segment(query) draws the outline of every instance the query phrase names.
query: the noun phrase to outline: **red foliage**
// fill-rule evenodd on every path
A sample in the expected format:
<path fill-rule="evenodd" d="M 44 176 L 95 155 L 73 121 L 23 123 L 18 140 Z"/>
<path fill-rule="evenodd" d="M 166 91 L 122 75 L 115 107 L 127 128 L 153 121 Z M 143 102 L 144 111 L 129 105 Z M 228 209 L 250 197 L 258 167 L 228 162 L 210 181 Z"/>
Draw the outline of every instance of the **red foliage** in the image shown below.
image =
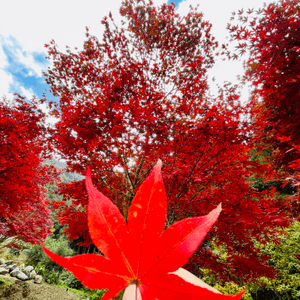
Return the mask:
<path fill-rule="evenodd" d="M 237 13 L 239 25 L 229 24 L 228 29 L 230 30 L 232 39 L 238 41 L 237 51 L 234 55 L 237 57 L 244 53 L 249 53 L 249 58 L 246 65 L 247 69 L 245 78 L 251 82 L 255 89 L 254 98 L 255 103 L 253 111 L 256 122 L 256 128 L 258 129 L 257 138 L 260 143 L 264 145 L 266 149 L 270 148 L 273 152 L 272 158 L 277 166 L 284 166 L 288 172 L 292 170 L 288 168 L 289 163 L 300 156 L 296 151 L 289 151 L 292 147 L 290 141 L 284 137 L 290 137 L 292 144 L 300 144 L 300 40 L 300 0 L 282 0 L 270 4 L 259 11 L 255 12 L 251 11 Z"/>
<path fill-rule="evenodd" d="M 275 191 L 259 192 L 251 187 L 250 176 L 264 177 L 266 180 L 274 174 L 268 166 L 249 159 L 251 147 L 250 133 L 253 129 L 245 117 L 249 109 L 240 105 L 239 98 L 234 87 L 225 86 L 217 99 L 209 98 L 206 73 L 213 64 L 217 45 L 210 33 L 211 26 L 196 9 L 191 9 L 187 16 L 181 17 L 174 12 L 174 6 L 164 4 L 160 7 L 154 7 L 151 2 L 128 0 L 123 2 L 120 11 L 125 20 L 122 29 L 113 24 L 113 19 L 104 18 L 102 23 L 106 28 L 101 42 L 94 36 L 87 35 L 83 50 L 73 53 L 69 50 L 65 53 L 59 52 L 54 42 L 48 45 L 49 57 L 53 59 L 53 67 L 45 74 L 54 94 L 60 97 L 59 106 L 55 112 L 61 115 L 52 136 L 52 140 L 62 157 L 68 161 L 69 170 L 84 174 L 87 167 L 91 165 L 96 185 L 108 196 L 113 199 L 126 218 L 129 205 L 142 181 L 146 178 L 155 161 L 160 157 L 164 162 L 164 177 L 168 202 L 168 223 L 172 224 L 181 219 L 207 213 L 219 203 L 223 203 L 225 213 L 221 216 L 217 227 L 209 234 L 208 239 L 215 238 L 217 244 L 226 246 L 228 253 L 228 262 L 219 264 L 208 246 L 198 251 L 192 259 L 198 266 L 210 268 L 216 271 L 248 279 L 262 275 L 271 274 L 272 269 L 266 265 L 266 257 L 260 257 L 252 242 L 253 237 L 266 242 L 269 227 L 288 225 L 284 212 L 285 202 L 274 198 Z M 68 207 L 61 204 L 60 219 L 63 224 L 69 224 L 68 232 L 70 239 L 77 238 L 80 232 L 89 238 L 86 221 L 87 200 L 81 184 L 78 188 L 74 184 L 62 187 L 66 198 L 75 198 L 73 206 Z M 77 226 L 71 225 L 77 214 Z"/>
<path fill-rule="evenodd" d="M 294 160 L 290 165 L 290 166 L 294 171 L 292 176 L 288 178 L 287 178 L 292 184 L 296 189 L 296 193 L 291 197 L 291 201 L 295 204 L 293 206 L 297 209 L 293 210 L 295 211 L 295 216 L 299 218 L 300 208 L 300 163 L 300 159 L 296 159 L 298 160 Z M 299 156 L 300 154 L 300 146 L 294 145 L 294 150 L 298 152 Z"/>
<path fill-rule="evenodd" d="M 142 183 L 133 200 L 129 209 L 127 223 L 117 207 L 106 197 L 93 186 L 89 169 L 86 176 L 86 185 L 89 196 L 88 213 L 89 231 L 94 243 L 103 255 L 88 254 L 65 258 L 55 254 L 43 247 L 47 255 L 57 263 L 73 273 L 87 287 L 93 289 L 105 288 L 109 289 L 102 299 L 111 299 L 118 294 L 121 290 L 126 289 L 123 299 L 141 300 L 152 299 L 167 299 L 178 300 L 186 297 L 192 300 L 202 298 L 214 300 L 220 299 L 240 299 L 244 291 L 235 296 L 226 296 L 205 286 L 202 281 L 198 279 L 198 286 L 190 282 L 176 273 L 181 266 L 187 262 L 189 258 L 201 243 L 206 235 L 217 219 L 221 211 L 221 205 L 205 216 L 186 219 L 176 223 L 164 231 L 167 211 L 166 195 L 161 173 L 161 161 L 159 161 L 153 169 L 149 177 Z"/>
<path fill-rule="evenodd" d="M 37 109 L 36 103 L 27 103 L 18 97 L 14 106 L 4 99 L 0 103 L 0 212 L 0 235 L 7 237 L 14 236 L 27 242 L 38 243 L 43 241 L 50 233 L 51 223 L 49 215 L 50 212 L 48 208 L 42 187 L 47 181 L 51 172 L 48 166 L 41 166 L 42 160 L 41 153 L 44 151 L 45 139 L 44 117 L 43 113 Z"/>

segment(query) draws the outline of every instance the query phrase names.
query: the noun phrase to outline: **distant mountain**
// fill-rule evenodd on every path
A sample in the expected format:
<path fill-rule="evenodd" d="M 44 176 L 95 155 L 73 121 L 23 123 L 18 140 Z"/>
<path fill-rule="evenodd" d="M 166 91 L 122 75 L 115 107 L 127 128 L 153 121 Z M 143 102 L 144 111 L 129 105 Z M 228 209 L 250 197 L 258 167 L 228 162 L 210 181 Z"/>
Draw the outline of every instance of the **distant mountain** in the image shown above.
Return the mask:
<path fill-rule="evenodd" d="M 76 173 L 63 172 L 60 176 L 60 178 L 63 182 L 78 181 L 82 180 L 86 177 Z M 53 160 L 47 160 L 43 163 L 48 164 L 54 164 L 57 169 L 64 170 L 66 167 L 67 166 L 65 162 L 59 161 L 55 159 L 51 159 Z"/>
<path fill-rule="evenodd" d="M 74 173 L 69 173 L 65 172 L 60 175 L 60 177 L 63 182 L 78 181 L 82 180 L 86 177 L 81 175 L 80 174 Z"/>

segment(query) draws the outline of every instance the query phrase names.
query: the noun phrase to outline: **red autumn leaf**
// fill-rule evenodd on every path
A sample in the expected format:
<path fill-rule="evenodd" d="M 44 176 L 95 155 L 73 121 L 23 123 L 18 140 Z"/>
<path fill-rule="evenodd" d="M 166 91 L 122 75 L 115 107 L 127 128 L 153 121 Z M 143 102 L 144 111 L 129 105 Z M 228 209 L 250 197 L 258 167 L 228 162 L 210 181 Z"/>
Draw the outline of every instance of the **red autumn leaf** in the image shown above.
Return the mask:
<path fill-rule="evenodd" d="M 89 254 L 63 258 L 43 247 L 47 255 L 57 263 L 73 273 L 84 285 L 91 289 L 107 288 L 109 289 L 102 299 L 110 299 L 127 287 L 123 299 L 169 299 L 178 300 L 184 297 L 191 299 L 240 299 L 244 292 L 239 293 L 235 296 L 226 296 L 209 287 L 198 279 L 190 280 L 186 274 L 191 274 L 179 268 L 187 261 L 203 240 L 205 236 L 217 219 L 221 211 L 221 205 L 205 216 L 183 220 L 174 224 L 164 231 L 166 218 L 166 196 L 161 174 L 161 161 L 159 161 L 153 169 L 150 175 L 141 186 L 132 202 L 128 216 L 128 228 L 125 220 L 115 205 L 92 185 L 90 169 L 86 176 L 86 186 L 89 194 L 88 221 L 90 234 L 96 246 L 105 256 Z"/>

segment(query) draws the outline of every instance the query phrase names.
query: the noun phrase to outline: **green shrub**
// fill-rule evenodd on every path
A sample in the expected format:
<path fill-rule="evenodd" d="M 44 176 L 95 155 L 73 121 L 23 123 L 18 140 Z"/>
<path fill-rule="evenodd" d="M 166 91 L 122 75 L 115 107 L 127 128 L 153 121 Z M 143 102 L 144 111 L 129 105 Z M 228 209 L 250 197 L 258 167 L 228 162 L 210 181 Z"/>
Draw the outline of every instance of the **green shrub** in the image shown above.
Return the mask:
<path fill-rule="evenodd" d="M 58 265 L 49 258 L 44 252 L 40 245 L 32 245 L 28 250 L 28 254 L 25 263 L 27 265 L 32 265 L 35 269 L 36 273 L 43 276 L 44 281 L 50 284 L 59 284 L 62 280 L 62 275 L 64 275 L 66 280 L 70 273 L 64 270 L 64 268 Z M 53 239 L 50 237 L 47 238 L 45 242 L 45 247 L 46 247 L 53 252 L 59 255 L 64 257 L 68 256 L 72 256 L 75 252 L 68 246 L 68 242 L 63 235 L 57 240 Z"/>
<path fill-rule="evenodd" d="M 79 289 L 83 288 L 83 284 L 71 273 L 69 273 L 69 275 L 67 279 L 66 280 L 67 286 L 70 288 Z"/>
<path fill-rule="evenodd" d="M 254 300 L 261 300 L 265 299 L 276 300 L 286 300 L 284 299 L 293 300 L 300 299 L 300 261 L 296 255 L 300 254 L 300 222 L 294 222 L 289 228 L 285 229 L 285 234 L 279 237 L 281 241 L 280 244 L 274 242 L 263 245 L 258 243 L 257 246 L 262 249 L 263 254 L 270 256 L 269 262 L 278 272 L 275 279 L 270 279 L 263 277 L 258 280 L 256 284 L 250 285 L 250 290 Z"/>
<path fill-rule="evenodd" d="M 238 293 L 244 290 L 247 290 L 244 294 L 242 299 L 245 300 L 253 300 L 249 291 L 246 285 L 244 286 L 238 286 L 236 283 L 232 282 L 228 282 L 224 283 L 219 280 L 212 271 L 204 269 L 201 269 L 201 274 L 202 272 L 203 276 L 201 279 L 202 280 L 222 293 L 226 295 L 233 295 Z"/>
<path fill-rule="evenodd" d="M 40 245 L 32 245 L 28 250 L 28 257 L 25 263 L 34 266 L 34 267 L 38 265 L 44 265 L 47 271 L 48 270 L 52 270 L 53 268 L 58 270 L 62 270 L 62 268 L 60 267 L 47 256 L 44 252 Z M 68 242 L 63 236 L 56 240 L 55 240 L 50 237 L 47 238 L 45 242 L 45 247 L 57 254 L 64 257 L 68 256 L 72 256 L 75 252 L 68 246 Z"/>
<path fill-rule="evenodd" d="M 266 255 L 270 256 L 268 263 L 275 268 L 278 272 L 274 279 L 263 277 L 259 278 L 255 283 L 245 283 L 244 287 L 231 282 L 225 283 L 221 282 L 216 274 L 208 270 L 201 270 L 203 275 L 202 280 L 225 294 L 234 294 L 246 288 L 246 292 L 243 297 L 243 300 L 295 300 L 300 299 L 300 259 L 296 256 L 300 254 L 300 222 L 294 222 L 289 228 L 285 229 L 283 235 L 274 234 L 274 240 L 280 239 L 280 243 L 273 242 L 264 244 L 256 243 L 256 247 L 262 249 L 262 255 Z M 219 254 L 223 255 L 222 250 Z"/>

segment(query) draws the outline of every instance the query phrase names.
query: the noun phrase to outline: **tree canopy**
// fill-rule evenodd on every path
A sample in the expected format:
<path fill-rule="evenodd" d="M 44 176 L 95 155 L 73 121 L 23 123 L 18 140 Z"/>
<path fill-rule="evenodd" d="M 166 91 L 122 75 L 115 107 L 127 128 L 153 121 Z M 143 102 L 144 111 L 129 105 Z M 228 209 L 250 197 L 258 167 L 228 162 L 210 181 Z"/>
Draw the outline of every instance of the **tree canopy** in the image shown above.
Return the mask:
<path fill-rule="evenodd" d="M 196 8 L 191 8 L 188 14 L 182 17 L 176 13 L 174 5 L 164 4 L 156 8 L 151 1 L 125 0 L 119 10 L 123 19 L 121 28 L 116 25 L 111 14 L 101 21 L 105 29 L 102 40 L 90 35 L 88 29 L 82 50 L 67 48 L 66 52 L 60 51 L 53 40 L 48 46 L 48 58 L 54 63 L 45 74 L 54 95 L 61 99 L 53 111 L 59 118 L 51 137 L 53 144 L 63 158 L 67 160 L 69 170 L 84 175 L 90 165 L 98 189 L 115 202 L 126 218 L 128 208 L 138 188 L 158 159 L 164 161 L 162 170 L 168 201 L 168 225 L 186 217 L 206 214 L 222 201 L 223 212 L 207 239 L 206 245 L 191 258 L 194 266 L 198 265 L 222 272 L 223 275 L 250 279 L 260 275 L 272 274 L 272 268 L 267 265 L 265 256 L 259 256 L 259 250 L 254 247 L 253 238 L 266 242 L 268 238 L 268 228 L 288 224 L 284 210 L 285 201 L 275 197 L 275 189 L 270 189 L 260 192 L 253 187 L 251 177 L 269 179 L 275 174 L 268 165 L 249 158 L 253 144 L 249 133 L 253 130 L 253 126 L 245 116 L 253 113 L 249 105 L 241 105 L 236 87 L 226 84 L 215 98 L 208 95 L 207 70 L 213 66 L 215 57 L 219 54 L 218 44 L 210 33 L 211 25 Z M 65 226 L 70 239 L 84 238 L 84 245 L 91 243 L 87 223 L 87 196 L 83 182 L 60 185 L 64 199 L 73 198 L 73 205 L 69 206 L 62 202 L 53 203 L 59 212 L 59 221 Z M 228 252 L 227 261 L 223 263 L 217 260 L 210 246 L 212 240 L 220 246 L 224 244 Z"/>
<path fill-rule="evenodd" d="M 299 145 L 300 141 L 300 71 L 300 4 L 299 0 L 281 0 L 264 6 L 260 11 L 241 11 L 233 16 L 232 23 L 228 25 L 232 40 L 238 41 L 238 45 L 233 57 L 237 58 L 246 52 L 249 56 L 246 65 L 245 79 L 251 82 L 253 88 L 253 117 L 257 133 L 257 139 L 264 148 L 272 150 L 272 158 L 278 170 L 282 167 L 284 171 L 293 172 L 289 167 L 289 163 L 299 157 L 299 153 L 295 150 L 290 151 L 293 144 Z M 237 19 L 238 23 L 233 22 Z"/>

